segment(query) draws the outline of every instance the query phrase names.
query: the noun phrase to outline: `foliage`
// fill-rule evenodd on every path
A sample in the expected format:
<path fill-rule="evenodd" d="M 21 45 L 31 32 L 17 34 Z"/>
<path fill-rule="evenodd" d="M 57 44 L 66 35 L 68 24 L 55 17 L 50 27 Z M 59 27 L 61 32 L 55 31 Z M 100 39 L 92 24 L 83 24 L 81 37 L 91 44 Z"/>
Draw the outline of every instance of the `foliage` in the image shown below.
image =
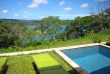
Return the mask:
<path fill-rule="evenodd" d="M 73 20 L 71 24 L 66 27 L 65 31 L 67 31 L 67 35 L 66 35 L 68 39 L 75 39 L 80 37 L 81 35 L 81 37 L 84 36 L 83 27 L 81 24 L 81 17 L 76 17 L 75 20 Z"/>
<path fill-rule="evenodd" d="M 12 30 L 10 25 L 6 24 L 6 22 L 5 21 L 1 21 L 0 19 L 0 47 L 8 47 L 15 44 L 14 42 L 19 39 L 19 35 L 15 34 L 18 32 Z"/>
<path fill-rule="evenodd" d="M 101 42 L 100 38 L 96 35 L 93 35 L 91 39 L 92 39 L 94 43 L 100 43 Z"/>
<path fill-rule="evenodd" d="M 74 39 L 73 42 L 74 44 L 74 40 L 79 39 L 79 40 L 84 37 L 86 38 L 87 37 L 91 39 L 92 39 L 93 42 L 100 42 L 101 40 L 104 41 L 101 38 L 106 34 L 108 35 L 106 36 L 105 36 L 107 39 L 110 30 L 105 32 L 105 30 L 110 28 L 109 23 L 109 19 L 107 23 L 107 20 L 105 18 L 107 18 L 109 14 L 109 10 L 108 9 L 102 12 L 97 14 L 98 16 L 92 15 L 83 17 L 79 17 L 79 16 L 75 18 L 75 19 L 71 21 L 72 20 L 60 20 L 59 17 L 51 16 L 42 19 L 42 21 L 38 22 L 34 21 L 33 23 L 37 26 L 36 27 L 35 29 L 26 29 L 26 25 L 32 24 L 32 21 L 27 22 L 27 24 L 25 20 L 25 23 L 21 22 L 19 24 L 19 22 L 14 24 L 8 25 L 9 21 L 8 23 L 1 20 L 0 23 L 0 47 L 3 47 L 3 52 L 4 50 L 6 51 L 4 47 L 10 47 L 6 50 L 11 52 L 18 51 L 24 51 L 25 49 L 26 48 L 31 47 L 35 47 L 31 49 L 34 50 L 34 48 L 39 49 L 40 47 L 43 48 L 50 48 L 54 46 L 61 46 L 63 45 L 62 43 L 64 42 L 64 46 L 66 41 L 69 42 L 68 40 Z M 34 37 L 40 35 L 38 34 L 42 34 L 42 35 L 46 34 L 50 34 L 52 35 L 51 40 L 48 40 L 44 37 L 39 41 L 34 40 Z M 63 29 L 62 28 L 61 24 L 67 25 L 65 31 L 61 33 L 59 33 L 59 30 Z M 102 13 L 104 18 L 100 19 L 100 18 L 98 17 L 102 15 Z M 102 35 L 100 35 L 98 34 L 100 31 Z M 93 31 L 95 33 L 90 33 Z M 68 45 L 70 44 L 71 46 L 70 42 Z M 91 43 L 91 40 L 90 41 Z M 60 44 L 61 42 L 61 45 Z"/>
<path fill-rule="evenodd" d="M 56 42 L 57 40 L 56 39 L 56 35 L 59 31 L 59 29 L 63 29 L 62 28 L 61 24 L 62 25 L 61 19 L 60 21 L 59 17 L 56 17 L 50 16 L 42 19 L 42 23 L 39 28 L 43 34 L 44 32 L 49 33 L 53 35 L 53 38 Z"/>
<path fill-rule="evenodd" d="M 19 39 L 15 41 L 14 40 L 14 45 L 17 46 L 18 46 L 22 47 L 23 45 L 22 41 L 24 40 L 20 38 L 21 39 Z"/>
<path fill-rule="evenodd" d="M 73 39 L 81 37 L 83 37 L 91 32 L 92 30 L 96 33 L 97 33 L 107 28 L 109 28 L 109 26 L 105 19 L 104 18 L 100 19 L 99 17 L 94 15 L 90 15 L 90 16 L 81 17 L 77 17 L 72 21 L 70 25 L 67 26 L 65 31 L 67 32 L 67 36 L 66 34 L 68 40 L 69 39 Z M 103 15 L 105 18 L 106 14 L 105 16 L 103 12 Z M 97 15 L 102 15 L 100 13 Z M 95 38 L 100 39 L 98 37 Z"/>
<path fill-rule="evenodd" d="M 27 43 L 26 47 L 20 47 L 21 48 L 17 51 L 25 51 L 34 50 L 45 49 L 52 48 L 61 47 L 68 46 L 79 45 L 84 44 L 93 43 L 92 37 L 93 39 L 94 37 L 95 36 L 91 34 L 94 34 L 94 30 L 93 33 L 89 33 L 86 37 L 81 37 L 77 39 L 69 40 L 65 41 L 59 40 L 58 42 L 52 41 L 44 42 L 42 45 L 41 42 L 37 41 L 27 44 L 29 43 Z M 100 42 L 100 40 L 103 42 L 107 41 L 108 37 L 110 37 L 110 30 L 108 29 L 104 31 L 102 31 L 100 32 L 95 34 L 96 38 L 98 36 L 99 37 L 98 41 L 95 42 Z M 8 47 L 10 48 L 5 49 L 7 48 L 2 48 L 0 49 L 0 53 L 1 53 L 16 52 L 19 47 L 16 49 L 15 47 Z"/>
<path fill-rule="evenodd" d="M 25 34 L 25 38 L 29 39 L 29 42 L 32 42 L 33 37 L 36 36 L 36 32 L 32 29 L 27 29 Z"/>
<path fill-rule="evenodd" d="M 105 9 L 104 13 L 106 14 L 106 21 L 108 24 L 110 29 L 110 6 L 109 8 Z"/>
<path fill-rule="evenodd" d="M 67 32 L 65 30 L 64 32 L 57 34 L 56 37 L 58 40 L 59 41 L 66 41 L 68 39 L 66 38 Z"/>
<path fill-rule="evenodd" d="M 93 39 L 91 40 L 95 43 L 100 43 L 101 41 L 100 36 L 99 38 L 98 34 L 95 34 L 93 30 L 92 30 L 89 35 L 90 39 Z"/>
<path fill-rule="evenodd" d="M 48 44 L 48 48 L 50 48 L 53 44 L 53 42 L 49 42 Z"/>
<path fill-rule="evenodd" d="M 46 40 L 46 37 L 44 35 L 43 38 L 38 42 L 41 42 L 42 45 Z"/>
<path fill-rule="evenodd" d="M 110 46 L 110 37 L 108 37 L 107 42 L 106 44 Z"/>

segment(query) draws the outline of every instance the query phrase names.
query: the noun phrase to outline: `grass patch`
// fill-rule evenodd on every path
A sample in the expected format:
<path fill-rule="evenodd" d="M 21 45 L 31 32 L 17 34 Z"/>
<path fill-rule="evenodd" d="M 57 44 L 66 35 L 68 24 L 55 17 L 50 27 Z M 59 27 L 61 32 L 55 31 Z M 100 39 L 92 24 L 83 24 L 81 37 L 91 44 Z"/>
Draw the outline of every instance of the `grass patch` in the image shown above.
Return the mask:
<path fill-rule="evenodd" d="M 22 56 L 17 56 L 7 57 L 8 59 L 7 63 L 8 69 L 6 73 L 7 74 L 36 74 L 36 71 L 35 71 L 32 63 L 33 61 L 32 55 L 20 55 Z M 76 74 L 76 73 L 72 68 L 72 67 L 67 64 L 62 58 L 53 51 L 49 52 L 45 52 L 48 54 L 61 65 L 64 69 L 72 74 Z"/>
<path fill-rule="evenodd" d="M 32 65 L 33 60 L 31 56 L 29 55 L 24 55 L 20 56 L 16 56 L 8 57 L 8 63 L 7 61 L 8 69 L 6 74 L 36 74 L 36 72 L 34 70 L 33 63 Z"/>

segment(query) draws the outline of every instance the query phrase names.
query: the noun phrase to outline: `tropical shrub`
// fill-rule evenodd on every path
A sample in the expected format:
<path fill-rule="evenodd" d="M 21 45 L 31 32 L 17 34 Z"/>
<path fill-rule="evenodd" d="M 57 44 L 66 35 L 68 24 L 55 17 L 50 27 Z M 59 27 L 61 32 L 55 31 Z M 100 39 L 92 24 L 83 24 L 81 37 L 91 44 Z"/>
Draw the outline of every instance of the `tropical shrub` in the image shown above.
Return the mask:
<path fill-rule="evenodd" d="M 90 39 L 93 39 L 91 40 L 95 43 L 100 43 L 101 41 L 100 36 L 99 38 L 98 34 L 95 34 L 93 30 L 92 30 L 89 35 Z"/>
<path fill-rule="evenodd" d="M 110 37 L 108 37 L 107 42 L 106 44 L 110 46 Z"/>

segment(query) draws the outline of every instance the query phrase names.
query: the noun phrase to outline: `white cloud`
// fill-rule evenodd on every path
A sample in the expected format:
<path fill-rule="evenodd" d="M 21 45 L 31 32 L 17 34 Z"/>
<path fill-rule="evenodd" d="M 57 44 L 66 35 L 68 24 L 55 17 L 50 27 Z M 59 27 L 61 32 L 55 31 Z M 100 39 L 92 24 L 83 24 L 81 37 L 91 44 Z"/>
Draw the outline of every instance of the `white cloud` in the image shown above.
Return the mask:
<path fill-rule="evenodd" d="M 3 10 L 3 13 L 7 13 L 9 11 L 7 10 Z"/>
<path fill-rule="evenodd" d="M 68 7 L 69 8 L 64 8 L 64 10 L 72 10 L 72 8 Z"/>
<path fill-rule="evenodd" d="M 77 17 L 78 16 L 82 17 L 91 15 L 89 14 L 75 14 L 77 15 L 73 15 Z"/>
<path fill-rule="evenodd" d="M 108 1 L 106 0 L 94 0 L 97 1 Z"/>
<path fill-rule="evenodd" d="M 27 16 L 25 14 L 23 18 L 26 18 Z"/>
<path fill-rule="evenodd" d="M 32 1 L 36 4 L 47 4 L 49 2 L 46 0 L 34 0 Z"/>
<path fill-rule="evenodd" d="M 56 16 L 60 16 L 60 19 L 64 20 L 68 19 L 72 20 L 77 17 L 80 16 L 80 17 L 89 16 L 91 14 L 66 14 L 64 15 L 54 15 Z"/>
<path fill-rule="evenodd" d="M 36 4 L 32 4 L 27 6 L 29 8 L 38 8 L 38 5 Z"/>
<path fill-rule="evenodd" d="M 68 17 L 69 16 L 73 16 L 77 17 L 78 16 L 84 17 L 85 16 L 89 16 L 91 14 L 71 14 L 73 15 L 69 14 L 71 15 L 56 15 L 59 16 Z"/>
<path fill-rule="evenodd" d="M 46 0 L 33 0 L 33 2 L 29 5 L 26 7 L 31 8 L 38 8 L 38 5 L 41 4 L 48 4 L 48 1 Z"/>
<path fill-rule="evenodd" d="M 87 3 L 85 3 L 81 5 L 80 8 L 85 8 L 89 7 L 89 4 Z"/>
<path fill-rule="evenodd" d="M 29 11 L 25 11 L 23 12 L 27 15 L 31 15 L 27 12 Z"/>
<path fill-rule="evenodd" d="M 18 4 L 20 5 L 21 3 L 19 0 Z"/>
<path fill-rule="evenodd" d="M 38 17 L 41 19 L 46 18 L 44 17 Z"/>
<path fill-rule="evenodd" d="M 23 19 L 31 19 L 33 18 L 26 15 L 25 16 L 24 14 Z"/>
<path fill-rule="evenodd" d="M 17 14 L 15 14 L 14 17 L 16 18 L 20 15 Z"/>
<path fill-rule="evenodd" d="M 58 4 L 60 5 L 64 5 L 65 3 L 65 1 L 62 1 Z"/>

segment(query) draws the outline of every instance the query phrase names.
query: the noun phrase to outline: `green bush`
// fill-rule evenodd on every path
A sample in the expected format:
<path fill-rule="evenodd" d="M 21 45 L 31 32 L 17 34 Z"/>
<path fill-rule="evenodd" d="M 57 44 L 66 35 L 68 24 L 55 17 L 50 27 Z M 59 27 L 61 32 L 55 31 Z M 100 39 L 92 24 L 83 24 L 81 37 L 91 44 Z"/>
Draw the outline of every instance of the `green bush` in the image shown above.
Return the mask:
<path fill-rule="evenodd" d="M 108 37 L 107 42 L 106 44 L 110 46 L 110 37 Z"/>
<path fill-rule="evenodd" d="M 14 50 L 11 46 L 8 48 L 9 52 L 12 52 Z"/>
<path fill-rule="evenodd" d="M 99 37 L 96 35 L 92 36 L 91 38 L 94 43 L 100 43 L 101 41 L 100 37 Z"/>
<path fill-rule="evenodd" d="M 63 36 L 63 41 L 67 41 L 67 40 L 66 36 Z"/>
<path fill-rule="evenodd" d="M 15 51 L 22 51 L 22 48 L 18 46 L 12 46 L 14 52 Z"/>
<path fill-rule="evenodd" d="M 89 38 L 92 39 L 93 42 L 96 43 L 100 43 L 101 41 L 101 37 L 100 39 L 99 34 L 97 34 L 92 30 L 89 34 Z"/>
<path fill-rule="evenodd" d="M 53 43 L 54 42 L 50 42 L 49 44 L 48 42 L 48 47 L 49 49 L 51 45 L 52 47 Z"/>

